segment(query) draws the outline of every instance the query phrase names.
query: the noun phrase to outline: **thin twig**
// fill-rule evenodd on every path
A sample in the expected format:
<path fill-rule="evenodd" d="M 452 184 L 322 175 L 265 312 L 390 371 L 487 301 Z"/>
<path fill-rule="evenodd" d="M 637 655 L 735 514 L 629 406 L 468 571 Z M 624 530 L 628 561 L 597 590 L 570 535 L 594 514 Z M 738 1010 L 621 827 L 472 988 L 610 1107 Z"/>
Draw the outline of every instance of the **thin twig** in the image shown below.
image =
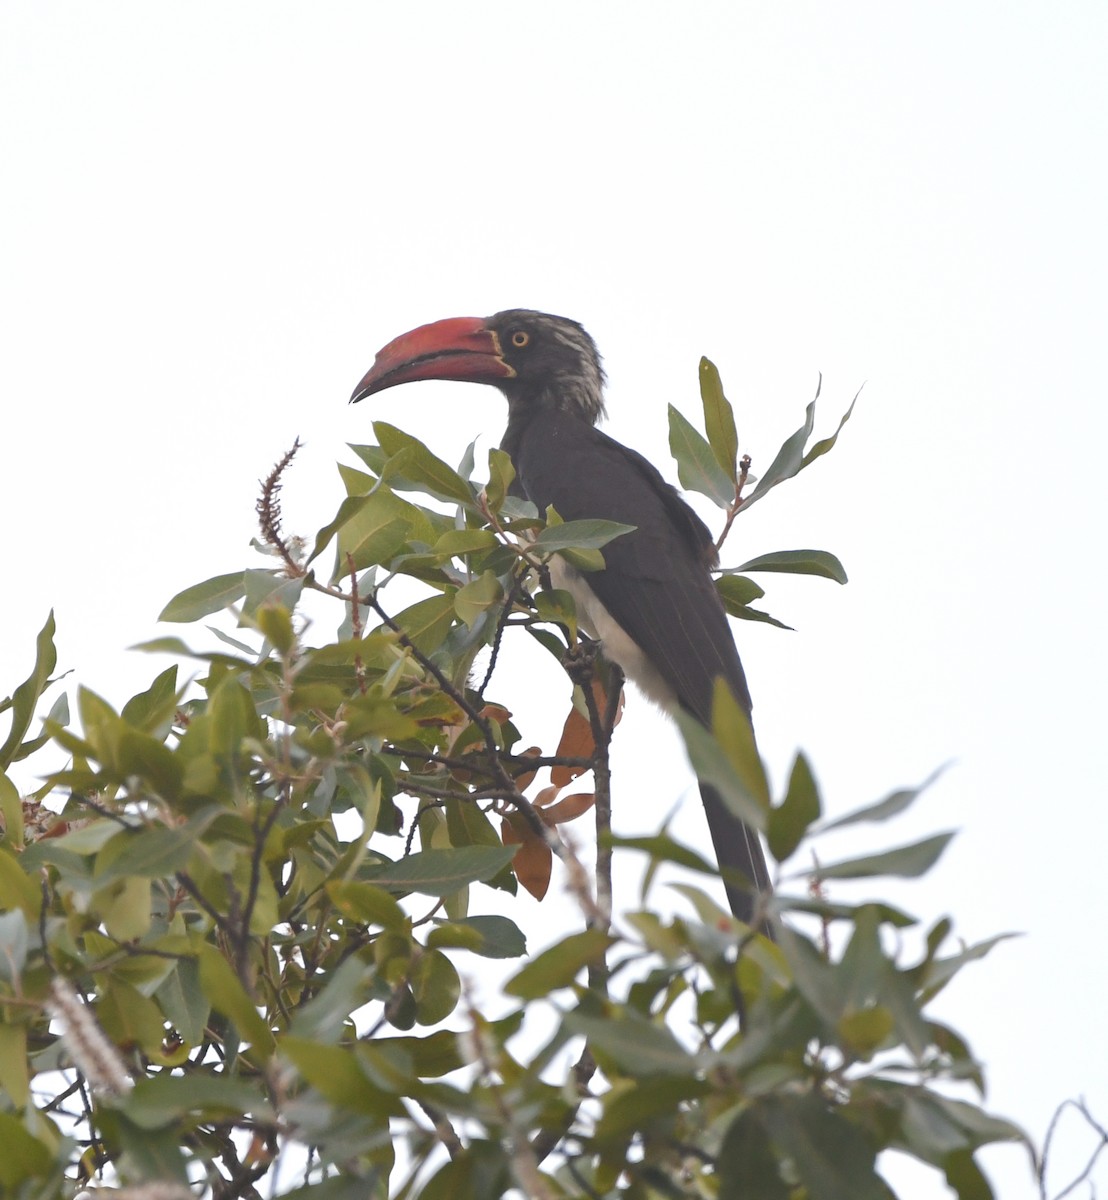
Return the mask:
<path fill-rule="evenodd" d="M 589 1097 L 588 1086 L 597 1068 L 596 1064 L 587 1043 L 572 1070 L 578 1102 L 570 1113 L 555 1127 L 549 1127 L 539 1130 L 532 1142 L 532 1149 L 537 1162 L 541 1163 L 559 1144 L 568 1133 L 577 1114 L 581 1102 Z"/>
<path fill-rule="evenodd" d="M 547 756 L 530 756 L 502 754 L 500 760 L 508 774 L 514 777 L 549 767 L 563 766 L 590 769 L 595 761 L 593 757 L 559 755 Z M 475 774 L 479 773 L 486 760 L 484 755 L 449 756 L 422 750 L 417 753 L 385 745 L 379 752 L 405 760 L 419 760 L 441 765 L 454 770 L 462 770 Z"/>
<path fill-rule="evenodd" d="M 739 464 L 739 474 L 735 487 L 735 498 L 728 506 L 725 524 L 714 546 L 715 556 L 717 557 L 736 517 L 744 503 L 742 493 L 747 481 L 751 465 L 751 459 L 749 455 L 743 454 Z"/>
<path fill-rule="evenodd" d="M 463 1153 L 464 1147 L 457 1133 L 450 1122 L 444 1114 L 429 1102 L 417 1099 L 416 1102 L 422 1110 L 432 1122 L 436 1135 L 445 1148 L 452 1159 Z"/>
<path fill-rule="evenodd" d="M 407 649 L 423 669 L 434 678 L 440 688 L 469 718 L 480 732 L 485 743 L 493 775 L 497 780 L 503 793 L 500 797 L 514 804 L 532 829 L 560 855 L 561 846 L 534 811 L 530 803 L 518 790 L 500 760 L 500 751 L 491 724 L 430 658 L 419 650 L 400 626 L 385 611 L 378 600 L 376 589 L 364 599 L 386 626 L 396 634 L 401 645 Z"/>
<path fill-rule="evenodd" d="M 352 632 L 354 640 L 361 640 L 363 629 L 360 612 L 356 566 L 353 554 L 348 551 L 346 555 L 348 571 L 350 576 L 352 601 L 350 607 Z M 360 694 L 365 695 L 367 691 L 365 666 L 359 652 L 354 658 L 354 670 Z"/>
<path fill-rule="evenodd" d="M 515 571 L 512 576 L 512 581 L 501 607 L 492 643 L 490 659 L 483 679 L 476 691 L 482 698 L 491 681 L 497 662 L 504 632 L 523 579 L 523 573 Z"/>
<path fill-rule="evenodd" d="M 1042 1152 L 1038 1167 L 1039 1190 L 1042 1200 L 1048 1200 L 1046 1178 L 1049 1153 L 1062 1115 L 1067 1108 L 1075 1108 L 1098 1136 L 1099 1140 L 1084 1168 L 1053 1200 L 1062 1200 L 1089 1178 L 1098 1159 L 1108 1144 L 1108 1130 L 1095 1120 L 1083 1098 L 1077 1101 L 1068 1100 L 1059 1105 L 1052 1117 L 1044 1140 Z"/>

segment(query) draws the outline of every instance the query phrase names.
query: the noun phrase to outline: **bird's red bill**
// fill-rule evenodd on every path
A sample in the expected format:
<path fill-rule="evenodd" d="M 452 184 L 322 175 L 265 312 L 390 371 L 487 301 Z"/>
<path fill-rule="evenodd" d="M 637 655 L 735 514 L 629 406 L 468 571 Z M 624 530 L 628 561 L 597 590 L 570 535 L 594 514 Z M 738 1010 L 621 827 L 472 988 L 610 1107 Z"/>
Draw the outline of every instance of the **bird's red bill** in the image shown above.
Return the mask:
<path fill-rule="evenodd" d="M 497 334 L 488 328 L 483 318 L 462 317 L 447 319 L 421 326 L 396 338 L 379 351 L 372 366 L 353 393 L 351 401 L 356 402 L 371 394 L 402 383 L 428 379 L 481 382 L 490 382 L 511 377 L 516 373 L 503 359 Z"/>

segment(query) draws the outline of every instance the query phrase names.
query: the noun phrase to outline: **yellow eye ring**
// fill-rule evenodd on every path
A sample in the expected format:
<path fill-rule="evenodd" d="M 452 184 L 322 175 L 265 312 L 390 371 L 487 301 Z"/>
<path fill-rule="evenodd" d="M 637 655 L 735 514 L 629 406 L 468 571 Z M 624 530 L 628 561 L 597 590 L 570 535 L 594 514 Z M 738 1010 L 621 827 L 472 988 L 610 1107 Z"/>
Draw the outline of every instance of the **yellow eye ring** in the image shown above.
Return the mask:
<path fill-rule="evenodd" d="M 514 347 L 519 348 L 523 348 L 527 346 L 531 339 L 529 334 L 523 330 L 517 330 L 511 334 L 511 342 Z"/>

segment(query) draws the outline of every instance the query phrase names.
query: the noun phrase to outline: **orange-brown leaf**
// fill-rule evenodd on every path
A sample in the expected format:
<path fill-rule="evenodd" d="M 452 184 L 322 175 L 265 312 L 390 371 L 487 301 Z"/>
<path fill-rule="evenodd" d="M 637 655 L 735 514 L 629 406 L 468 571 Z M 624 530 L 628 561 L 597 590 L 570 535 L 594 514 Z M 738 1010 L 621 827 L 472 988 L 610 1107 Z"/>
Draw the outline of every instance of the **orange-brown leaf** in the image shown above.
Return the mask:
<path fill-rule="evenodd" d="M 540 790 L 532 803 L 538 808 L 542 808 L 554 802 L 561 789 L 557 784 L 548 786 Z"/>
<path fill-rule="evenodd" d="M 552 825 L 562 824 L 577 818 L 592 809 L 595 804 L 595 795 L 591 793 L 576 793 L 565 797 L 543 810 L 542 817 L 545 822 Z"/>
<path fill-rule="evenodd" d="M 480 714 L 483 718 L 493 720 L 502 725 L 511 718 L 512 713 L 501 705 L 497 704 L 489 703 L 482 708 Z"/>
<path fill-rule="evenodd" d="M 552 871 L 552 851 L 545 841 L 537 835 L 523 819 L 515 814 L 502 818 L 501 829 L 502 842 L 507 845 L 521 845 L 512 862 L 512 868 L 519 883 L 538 900 L 542 900 L 548 890 Z"/>
<path fill-rule="evenodd" d="M 555 756 L 591 758 L 597 750 L 589 718 L 573 706 L 566 720 Z M 584 773 L 589 768 L 581 767 L 558 766 L 551 769 L 551 779 L 562 788 Z M 592 684 L 593 695 L 597 711 L 602 715 L 606 712 L 608 700 L 604 687 L 599 679 L 593 679 Z M 624 695 L 621 689 L 613 725 L 617 725 L 621 719 L 624 705 Z"/>
<path fill-rule="evenodd" d="M 515 782 L 517 787 L 520 791 L 524 791 L 533 781 L 537 773 L 537 769 L 525 773 L 516 777 Z M 531 758 L 541 756 L 541 748 L 537 746 L 533 746 L 522 752 L 522 757 Z"/>

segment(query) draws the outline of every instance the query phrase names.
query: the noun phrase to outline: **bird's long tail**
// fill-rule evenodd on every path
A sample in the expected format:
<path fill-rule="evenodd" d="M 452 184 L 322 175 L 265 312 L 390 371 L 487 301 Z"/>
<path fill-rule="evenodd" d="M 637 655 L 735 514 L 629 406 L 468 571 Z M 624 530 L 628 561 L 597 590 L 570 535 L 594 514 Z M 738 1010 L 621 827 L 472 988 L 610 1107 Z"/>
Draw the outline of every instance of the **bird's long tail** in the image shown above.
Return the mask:
<path fill-rule="evenodd" d="M 720 870 L 724 880 L 726 893 L 733 915 L 753 926 L 757 904 L 757 892 L 768 893 L 772 888 L 764 853 L 757 833 L 732 813 L 717 790 L 702 782 L 700 792 Z M 763 920 L 759 926 L 759 931 L 773 937 L 768 923 Z M 729 877 L 735 875 L 750 883 L 745 889 Z"/>

